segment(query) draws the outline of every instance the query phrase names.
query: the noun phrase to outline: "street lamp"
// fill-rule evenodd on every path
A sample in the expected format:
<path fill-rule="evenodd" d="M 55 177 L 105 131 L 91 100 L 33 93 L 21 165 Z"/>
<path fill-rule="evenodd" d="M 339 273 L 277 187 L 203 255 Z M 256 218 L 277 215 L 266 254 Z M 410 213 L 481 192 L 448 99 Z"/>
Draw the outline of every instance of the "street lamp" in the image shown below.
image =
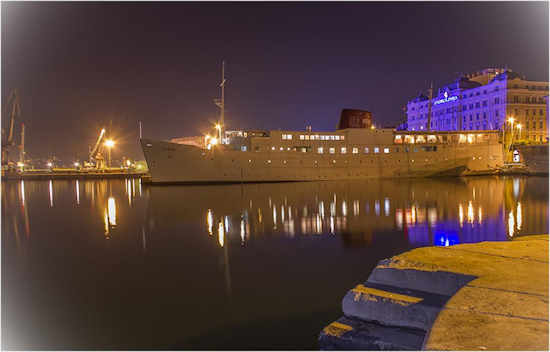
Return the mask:
<path fill-rule="evenodd" d="M 215 127 L 218 131 L 219 138 L 220 142 L 222 139 L 221 130 L 221 126 L 220 124 L 216 124 Z"/>
<path fill-rule="evenodd" d="M 521 140 L 521 134 L 522 126 L 519 122 L 516 126 L 518 129 L 519 130 L 518 135 L 518 140 Z"/>
<path fill-rule="evenodd" d="M 111 167 L 111 150 L 114 145 L 115 145 L 115 141 L 111 139 L 107 139 L 104 144 L 107 147 L 108 151 L 108 167 Z"/>

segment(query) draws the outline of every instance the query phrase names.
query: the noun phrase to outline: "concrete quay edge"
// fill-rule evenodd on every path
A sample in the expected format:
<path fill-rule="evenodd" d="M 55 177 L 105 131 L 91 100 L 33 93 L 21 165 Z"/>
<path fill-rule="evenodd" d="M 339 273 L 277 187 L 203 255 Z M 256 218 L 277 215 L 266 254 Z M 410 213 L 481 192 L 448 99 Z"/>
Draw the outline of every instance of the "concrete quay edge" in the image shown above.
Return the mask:
<path fill-rule="evenodd" d="M 407 350 L 549 350 L 548 258 L 549 240 L 548 235 L 521 236 L 508 242 L 485 242 L 444 247 L 430 247 L 418 248 L 379 262 L 366 282 L 358 285 L 346 294 L 342 303 L 344 316 L 324 329 L 319 335 L 319 347 L 324 350 L 340 349 Z"/>

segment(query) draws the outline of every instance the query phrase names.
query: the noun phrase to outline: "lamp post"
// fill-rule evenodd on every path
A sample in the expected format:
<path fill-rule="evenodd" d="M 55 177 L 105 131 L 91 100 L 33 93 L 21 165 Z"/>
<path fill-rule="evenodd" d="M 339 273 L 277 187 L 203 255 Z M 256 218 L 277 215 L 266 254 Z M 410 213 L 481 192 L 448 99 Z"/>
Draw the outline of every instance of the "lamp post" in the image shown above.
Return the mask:
<path fill-rule="evenodd" d="M 221 126 L 220 124 L 216 124 L 215 127 L 218 131 L 219 140 L 220 142 L 222 141 L 222 137 Z"/>
<path fill-rule="evenodd" d="M 110 139 L 107 139 L 104 144 L 107 147 L 108 151 L 108 166 L 110 169 L 111 165 L 111 150 L 112 148 L 115 144 L 114 140 Z"/>

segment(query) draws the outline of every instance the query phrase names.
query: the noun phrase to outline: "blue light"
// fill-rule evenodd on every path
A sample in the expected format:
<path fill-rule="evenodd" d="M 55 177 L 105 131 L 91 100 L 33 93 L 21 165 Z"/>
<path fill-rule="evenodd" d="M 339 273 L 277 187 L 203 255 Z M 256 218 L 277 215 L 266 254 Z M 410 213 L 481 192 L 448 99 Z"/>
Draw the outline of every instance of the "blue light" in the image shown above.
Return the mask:
<path fill-rule="evenodd" d="M 457 100 L 459 98 L 456 96 L 452 96 L 450 97 L 438 100 L 434 102 L 434 105 L 439 105 L 437 104 L 445 103 Z"/>
<path fill-rule="evenodd" d="M 451 246 L 453 245 L 460 244 L 460 240 L 458 234 L 455 232 L 448 231 L 450 232 L 435 232 L 434 239 L 434 245 L 437 246 Z"/>

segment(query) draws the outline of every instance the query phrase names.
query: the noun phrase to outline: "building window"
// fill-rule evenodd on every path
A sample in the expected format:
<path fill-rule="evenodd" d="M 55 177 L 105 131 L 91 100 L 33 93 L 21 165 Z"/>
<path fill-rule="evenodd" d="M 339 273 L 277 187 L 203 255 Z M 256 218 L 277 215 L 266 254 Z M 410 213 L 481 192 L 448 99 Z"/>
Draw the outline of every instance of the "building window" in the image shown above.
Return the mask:
<path fill-rule="evenodd" d="M 323 147 L 318 147 L 317 150 L 318 154 L 323 154 Z"/>
<path fill-rule="evenodd" d="M 246 152 L 247 150 L 247 146 L 241 146 L 241 151 Z"/>
<path fill-rule="evenodd" d="M 476 120 L 479 120 L 479 113 L 476 113 Z"/>
<path fill-rule="evenodd" d="M 487 112 L 483 112 L 483 119 L 486 119 L 487 118 L 486 113 Z"/>
<path fill-rule="evenodd" d="M 483 107 L 487 107 L 487 100 L 483 101 L 482 105 Z"/>
<path fill-rule="evenodd" d="M 374 153 L 379 153 L 379 147 L 374 147 Z"/>
<path fill-rule="evenodd" d="M 467 111 L 467 105 L 463 105 L 462 108 L 463 111 Z"/>
<path fill-rule="evenodd" d="M 384 153 L 387 153 L 385 154 L 390 153 L 390 148 L 384 148 Z"/>
<path fill-rule="evenodd" d="M 309 140 L 310 138 L 310 136 L 309 135 L 305 135 L 305 140 Z"/>
<path fill-rule="evenodd" d="M 499 97 L 495 97 L 494 102 L 496 104 L 500 103 L 499 102 Z"/>
<path fill-rule="evenodd" d="M 475 105 L 476 108 L 480 108 L 480 102 L 476 102 Z"/>
<path fill-rule="evenodd" d="M 352 153 L 354 154 L 358 154 L 358 149 L 359 148 L 355 147 L 352 149 Z"/>
<path fill-rule="evenodd" d="M 332 147 L 330 148 L 329 149 L 329 153 L 331 154 L 335 154 L 335 149 L 336 148 Z"/>
<path fill-rule="evenodd" d="M 304 135 L 300 135 L 300 140 L 304 140 L 305 139 Z"/>
<path fill-rule="evenodd" d="M 345 147 L 341 147 L 341 154 L 346 154 L 347 152 L 347 148 Z"/>
<path fill-rule="evenodd" d="M 369 149 L 370 148 L 366 147 L 365 146 L 364 151 L 365 154 L 369 153 Z"/>
<path fill-rule="evenodd" d="M 498 117 L 499 117 L 499 110 L 495 110 L 495 116 Z"/>

